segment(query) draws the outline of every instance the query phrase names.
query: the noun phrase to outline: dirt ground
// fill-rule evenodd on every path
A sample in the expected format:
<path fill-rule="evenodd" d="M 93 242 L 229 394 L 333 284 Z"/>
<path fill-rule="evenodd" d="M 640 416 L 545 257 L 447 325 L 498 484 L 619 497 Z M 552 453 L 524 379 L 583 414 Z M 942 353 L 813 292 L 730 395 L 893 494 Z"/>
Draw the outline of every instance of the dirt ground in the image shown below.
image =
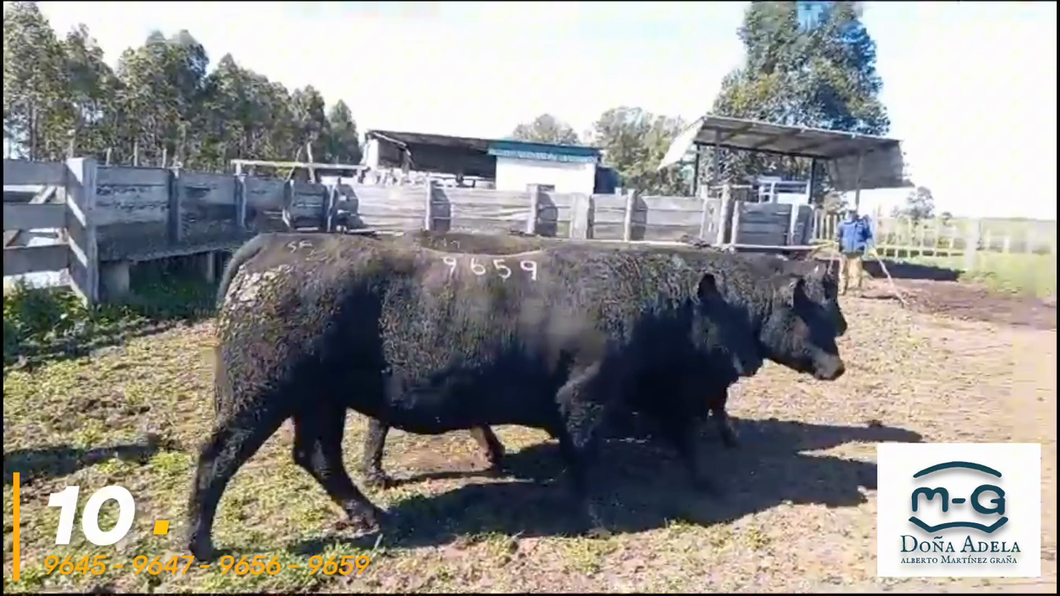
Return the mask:
<path fill-rule="evenodd" d="M 689 491 L 684 472 L 669 449 L 653 443 L 619 440 L 606 445 L 603 459 L 613 498 L 605 513 L 616 534 L 605 541 L 569 537 L 558 449 L 545 433 L 510 426 L 496 429 L 509 452 L 508 469 L 502 477 L 489 477 L 467 432 L 428 437 L 392 431 L 384 464 L 401 484 L 368 496 L 394 514 L 395 525 L 382 536 L 350 536 L 334 523 L 340 518 L 320 488 L 290 460 L 289 447 L 279 433 L 236 475 L 222 502 L 214 535 L 216 543 L 237 556 L 261 554 L 303 564 L 310 555 L 371 554 L 372 562 L 362 578 L 310 576 L 306 570 L 239 578 L 212 570 L 151 577 L 113 570 L 101 577 L 46 577 L 41 570 L 45 555 L 169 556 L 183 553 L 184 511 L 197 448 L 212 418 L 212 326 L 208 323 L 143 338 L 82 358 L 4 374 L 5 591 L 47 590 L 278 591 L 649 591 L 874 592 L 939 591 L 1056 592 L 1056 313 L 1051 307 L 952 283 L 899 281 L 909 309 L 889 297 L 887 282 L 872 282 L 864 297 L 843 298 L 851 329 L 839 344 L 849 372 L 836 382 L 820 382 L 773 364 L 734 388 L 729 407 L 745 447 L 724 451 L 708 428 L 703 442 L 729 495 L 719 502 Z M 876 442 L 913 441 L 1040 442 L 1043 446 L 1043 577 L 1034 579 L 892 579 L 876 577 Z M 79 483 L 82 506 L 91 491 L 108 484 L 125 485 L 137 498 L 137 518 L 130 536 L 110 548 L 89 546 L 77 530 L 70 546 L 54 547 L 58 512 L 46 507 L 48 494 Z M 23 583 L 11 583 L 11 472 L 22 473 Z M 360 455 L 366 420 L 350 413 L 345 444 L 348 468 Z M 155 519 L 171 519 L 169 536 L 151 536 Z"/>

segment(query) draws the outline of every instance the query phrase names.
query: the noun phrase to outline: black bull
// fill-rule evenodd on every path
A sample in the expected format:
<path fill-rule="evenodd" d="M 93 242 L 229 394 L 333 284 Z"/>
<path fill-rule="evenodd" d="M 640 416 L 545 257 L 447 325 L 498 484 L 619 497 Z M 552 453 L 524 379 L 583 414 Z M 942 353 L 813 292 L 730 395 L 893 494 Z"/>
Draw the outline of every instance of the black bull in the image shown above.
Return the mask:
<path fill-rule="evenodd" d="M 573 245 L 514 255 L 466 255 L 343 235 L 271 234 L 252 239 L 223 281 L 227 291 L 217 322 L 216 423 L 200 454 L 189 507 L 189 547 L 199 559 L 212 556 L 211 529 L 218 502 L 231 476 L 288 417 L 295 422 L 294 460 L 315 478 L 353 521 L 376 529 L 382 514 L 352 483 L 342 464 L 341 445 L 346 408 L 413 433 L 432 434 L 507 423 L 542 428 L 556 436 L 590 527 L 601 529 L 588 493 L 585 462 L 608 415 L 625 407 L 636 407 L 637 386 L 651 387 L 657 392 L 648 408 L 677 446 L 695 479 L 700 479 L 693 446 L 695 395 L 706 382 L 731 382 L 755 373 L 763 362 L 746 319 L 723 298 L 729 279 L 686 264 L 680 256 L 591 249 Z"/>
<path fill-rule="evenodd" d="M 798 371 L 829 379 L 837 378 L 844 370 L 833 340 L 846 332 L 847 324 L 838 304 L 835 279 L 821 262 L 788 261 L 764 255 L 733 255 L 687 247 L 630 247 L 615 245 L 609 249 L 602 250 L 631 250 L 678 254 L 688 262 L 713 272 L 723 271 L 735 282 L 728 284 L 730 301 L 745 312 L 758 339 L 762 355 Z M 534 237 L 456 233 L 416 232 L 394 238 L 395 242 L 460 253 L 489 253 L 501 255 L 571 244 L 569 240 Z M 385 440 L 390 427 L 384 422 L 373 418 L 369 424 L 360 466 L 361 475 L 371 485 L 388 486 L 389 479 L 382 467 Z M 726 408 L 729 384 L 718 378 L 701 387 L 703 409 L 696 412 L 702 419 L 709 411 L 725 446 L 737 447 L 738 439 L 728 420 Z M 470 432 L 493 470 L 499 472 L 504 454 L 503 445 L 489 427 L 477 427 Z M 803 280 L 796 303 L 772 300 L 778 277 L 790 279 L 792 275 Z"/>

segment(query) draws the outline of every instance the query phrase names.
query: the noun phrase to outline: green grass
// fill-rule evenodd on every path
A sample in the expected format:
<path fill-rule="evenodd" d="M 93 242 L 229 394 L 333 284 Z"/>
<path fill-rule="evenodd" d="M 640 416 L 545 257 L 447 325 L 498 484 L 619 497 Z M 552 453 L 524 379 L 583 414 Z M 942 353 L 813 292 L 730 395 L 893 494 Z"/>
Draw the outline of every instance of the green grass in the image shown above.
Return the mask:
<path fill-rule="evenodd" d="M 100 304 L 86 308 L 69 288 L 37 288 L 20 281 L 4 288 L 4 364 L 10 364 L 20 360 L 38 360 L 45 357 L 74 354 L 119 341 L 126 337 L 177 323 L 194 321 L 213 314 L 214 285 L 183 274 L 167 273 L 160 269 L 145 269 L 135 273 L 132 282 L 132 292 L 120 301 Z"/>
<path fill-rule="evenodd" d="M 974 270 L 966 270 L 963 256 L 945 257 L 913 257 L 909 262 L 946 268 L 962 272 L 960 280 L 981 284 L 1000 292 L 1037 296 L 1042 298 L 1056 295 L 1056 256 L 1049 254 L 1043 255 L 1039 254 L 980 252 L 977 256 L 977 262 Z"/>

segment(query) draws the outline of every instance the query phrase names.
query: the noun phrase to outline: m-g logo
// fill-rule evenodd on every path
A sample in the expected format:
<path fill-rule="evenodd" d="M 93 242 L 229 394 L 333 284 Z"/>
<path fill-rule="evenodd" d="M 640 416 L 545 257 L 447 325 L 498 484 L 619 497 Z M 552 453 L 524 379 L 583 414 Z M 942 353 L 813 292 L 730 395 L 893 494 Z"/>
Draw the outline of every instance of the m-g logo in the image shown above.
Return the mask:
<path fill-rule="evenodd" d="M 943 444 L 885 443 L 878 445 L 877 546 L 878 575 L 893 577 L 1041 577 L 1041 446 L 1037 444 Z"/>
<path fill-rule="evenodd" d="M 958 497 L 950 498 L 950 494 L 946 487 L 919 487 L 912 491 L 911 508 L 914 515 L 908 519 L 914 525 L 928 533 L 935 533 L 943 530 L 957 528 L 968 528 L 991 534 L 1003 526 L 1009 521 L 1005 515 L 1005 490 L 994 484 L 981 484 L 972 491 L 970 498 Z M 969 502 L 974 511 L 982 515 L 990 515 L 995 514 L 1000 516 L 990 525 L 969 521 L 955 521 L 929 525 L 916 516 L 921 498 L 931 501 L 936 496 L 941 496 L 941 511 L 948 514 L 951 505 L 959 507 Z M 982 464 L 960 461 L 953 461 L 930 466 L 913 474 L 914 479 L 951 469 L 961 468 L 980 472 L 1000 479 L 1003 475 L 998 471 Z M 991 493 L 994 497 L 987 502 L 993 506 L 984 506 L 980 500 L 984 493 Z"/>

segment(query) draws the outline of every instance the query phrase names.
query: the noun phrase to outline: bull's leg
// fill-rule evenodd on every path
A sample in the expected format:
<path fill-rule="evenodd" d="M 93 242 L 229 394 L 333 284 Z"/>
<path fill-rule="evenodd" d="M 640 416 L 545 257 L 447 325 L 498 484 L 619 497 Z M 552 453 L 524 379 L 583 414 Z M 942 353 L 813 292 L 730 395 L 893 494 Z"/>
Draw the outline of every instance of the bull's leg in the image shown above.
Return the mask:
<path fill-rule="evenodd" d="M 312 475 L 321 485 L 331 499 L 343 509 L 354 526 L 362 530 L 378 530 L 382 512 L 371 503 L 353 484 L 345 469 L 342 457 L 342 439 L 345 422 L 345 409 L 339 405 L 327 405 L 298 412 L 294 417 L 295 437 L 293 456 L 296 463 Z"/>
<path fill-rule="evenodd" d="M 681 412 L 675 411 L 662 422 L 664 427 L 664 434 L 675 446 L 682 461 L 688 471 L 691 482 L 696 489 L 712 495 L 720 495 L 721 491 L 717 485 L 709 479 L 702 469 L 699 453 L 699 443 L 697 439 L 697 422 L 694 417 Z"/>
<path fill-rule="evenodd" d="M 382 467 L 382 462 L 385 440 L 390 426 L 372 417 L 369 422 L 369 426 L 365 441 L 360 468 L 360 472 L 368 486 L 374 487 L 385 488 L 392 485 L 392 480 L 387 476 Z"/>
<path fill-rule="evenodd" d="M 278 403 L 255 399 L 232 413 L 223 414 L 216 424 L 210 437 L 200 451 L 195 480 L 188 507 L 188 542 L 191 553 L 199 560 L 210 560 L 214 555 L 211 533 L 217 506 L 229 481 L 242 464 L 246 462 L 277 429 L 286 417 Z"/>
<path fill-rule="evenodd" d="M 727 395 L 728 388 L 722 388 L 714 391 L 709 398 L 709 406 L 713 421 L 721 437 L 723 444 L 728 448 L 736 448 L 740 446 L 740 442 L 737 435 L 730 422 L 726 411 Z"/>
<path fill-rule="evenodd" d="M 596 538 L 607 537 L 610 533 L 605 527 L 598 513 L 590 488 L 596 486 L 588 477 L 593 467 L 597 435 L 606 417 L 606 406 L 600 397 L 607 394 L 600 386 L 602 382 L 598 366 L 594 365 L 574 376 L 556 393 L 563 425 L 558 436 L 562 456 L 567 466 L 575 496 L 582 508 L 587 522 L 587 535 Z"/>
<path fill-rule="evenodd" d="M 487 426 L 471 428 L 470 433 L 479 446 L 485 457 L 490 465 L 490 469 L 495 472 L 499 472 L 505 452 L 505 449 L 491 429 Z"/>

